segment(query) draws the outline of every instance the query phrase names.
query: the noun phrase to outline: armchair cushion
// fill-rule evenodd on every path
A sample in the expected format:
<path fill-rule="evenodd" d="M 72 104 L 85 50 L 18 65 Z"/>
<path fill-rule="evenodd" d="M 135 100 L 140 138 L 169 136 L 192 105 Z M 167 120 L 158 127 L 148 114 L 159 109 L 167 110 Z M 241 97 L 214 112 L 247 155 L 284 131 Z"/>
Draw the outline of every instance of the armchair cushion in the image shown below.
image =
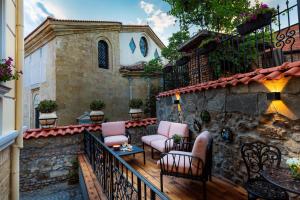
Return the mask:
<path fill-rule="evenodd" d="M 109 136 L 104 138 L 104 141 L 105 145 L 109 146 L 118 145 L 118 144 L 120 145 L 126 142 L 128 142 L 128 138 L 126 136 L 122 135 L 119 135 L 115 136 Z"/>
<path fill-rule="evenodd" d="M 102 123 L 102 133 L 103 137 L 109 136 L 124 135 L 125 135 L 125 122 L 123 121 L 120 121 L 116 122 L 112 122 Z"/>
<path fill-rule="evenodd" d="M 166 152 L 166 146 L 164 145 L 166 145 L 165 141 L 166 143 L 167 139 L 162 139 L 160 140 L 156 140 L 151 142 L 151 146 L 157 150 L 163 153 Z M 167 148 L 172 148 L 173 146 L 173 140 L 171 139 L 169 140 L 168 140 L 167 145 L 168 147 Z"/>
<path fill-rule="evenodd" d="M 158 134 L 168 137 L 169 135 L 169 133 L 171 122 L 165 121 L 160 121 L 157 132 Z"/>
<path fill-rule="evenodd" d="M 187 124 L 177 123 L 173 123 L 172 121 L 169 132 L 169 136 L 167 137 L 172 138 L 172 136 L 176 134 L 181 136 L 182 137 L 188 137 L 188 128 Z"/>
<path fill-rule="evenodd" d="M 204 131 L 199 135 L 197 137 L 194 144 L 192 151 L 192 156 L 200 158 L 204 163 L 205 163 L 207 147 L 210 137 L 210 133 L 208 131 Z"/>
<path fill-rule="evenodd" d="M 146 145 L 151 145 L 153 141 L 160 140 L 165 140 L 169 139 L 165 136 L 157 134 L 158 135 L 152 135 L 144 136 L 141 138 L 143 143 L 148 144 Z"/>
<path fill-rule="evenodd" d="M 161 165 L 163 171 L 166 171 L 170 173 L 177 173 L 188 174 L 196 176 L 200 176 L 202 173 L 202 167 L 200 164 L 198 169 L 195 165 L 192 164 L 192 163 L 194 159 L 191 156 L 191 152 L 175 151 L 171 151 L 160 159 L 157 163 L 158 164 L 160 164 L 161 161 L 162 167 Z"/>

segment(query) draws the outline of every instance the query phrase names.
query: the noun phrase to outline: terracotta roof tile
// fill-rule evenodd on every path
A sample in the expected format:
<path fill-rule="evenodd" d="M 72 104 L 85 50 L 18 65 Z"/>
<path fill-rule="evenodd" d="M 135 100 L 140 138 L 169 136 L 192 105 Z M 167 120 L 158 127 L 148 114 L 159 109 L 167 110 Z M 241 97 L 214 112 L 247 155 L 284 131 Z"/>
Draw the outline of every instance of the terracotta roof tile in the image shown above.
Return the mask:
<path fill-rule="evenodd" d="M 83 125 L 78 125 L 60 126 L 52 128 L 46 129 L 30 129 L 24 132 L 23 138 L 26 139 L 38 138 L 43 137 L 58 136 L 71 135 L 75 134 L 82 133 L 85 129 L 91 132 L 101 131 L 101 125 L 99 124 L 81 124 Z M 137 127 L 141 127 L 149 125 L 156 124 L 156 118 L 148 118 L 138 121 L 127 121 L 126 124 L 126 128 Z"/>
<path fill-rule="evenodd" d="M 225 78 L 221 78 L 217 80 L 185 87 L 173 90 L 166 91 L 159 94 L 158 97 L 163 97 L 172 96 L 176 93 L 190 93 L 203 90 L 204 89 L 214 89 L 220 87 L 235 86 L 241 83 L 246 85 L 253 81 L 257 82 L 261 82 L 267 79 L 270 80 L 278 80 L 283 76 L 300 77 L 300 60 L 295 62 L 288 62 L 284 63 L 280 66 L 270 68 L 262 69 L 257 69 L 251 72 L 242 74 L 237 74 L 230 77 Z"/>

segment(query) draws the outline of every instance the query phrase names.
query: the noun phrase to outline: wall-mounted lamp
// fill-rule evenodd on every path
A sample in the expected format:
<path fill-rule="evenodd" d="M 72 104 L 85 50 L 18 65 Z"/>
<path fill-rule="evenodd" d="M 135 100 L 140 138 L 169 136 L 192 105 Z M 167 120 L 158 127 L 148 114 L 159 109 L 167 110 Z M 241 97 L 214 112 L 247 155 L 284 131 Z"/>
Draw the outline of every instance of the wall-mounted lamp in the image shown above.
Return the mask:
<path fill-rule="evenodd" d="M 180 104 L 180 100 L 175 99 L 173 102 L 173 104 Z"/>
<path fill-rule="evenodd" d="M 267 100 L 272 101 L 277 100 L 281 100 L 281 93 L 279 92 L 269 92 L 271 93 L 267 93 Z"/>

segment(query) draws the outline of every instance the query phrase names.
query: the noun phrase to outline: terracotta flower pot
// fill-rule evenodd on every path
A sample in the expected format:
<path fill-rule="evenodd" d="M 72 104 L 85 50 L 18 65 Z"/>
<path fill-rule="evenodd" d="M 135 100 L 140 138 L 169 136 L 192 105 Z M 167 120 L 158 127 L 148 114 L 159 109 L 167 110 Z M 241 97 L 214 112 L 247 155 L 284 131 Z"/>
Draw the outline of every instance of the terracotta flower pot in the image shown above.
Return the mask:
<path fill-rule="evenodd" d="M 101 123 L 103 121 L 104 117 L 104 112 L 102 111 L 91 111 L 90 113 L 90 117 L 91 121 L 93 121 L 95 123 Z"/>
<path fill-rule="evenodd" d="M 130 114 L 132 120 L 141 120 L 142 118 L 143 113 L 142 109 L 140 109 L 130 108 L 129 114 Z"/>
<path fill-rule="evenodd" d="M 53 113 L 40 113 L 39 120 L 39 122 L 42 128 L 51 128 L 55 126 L 56 125 L 57 117 L 56 112 L 51 112 Z"/>

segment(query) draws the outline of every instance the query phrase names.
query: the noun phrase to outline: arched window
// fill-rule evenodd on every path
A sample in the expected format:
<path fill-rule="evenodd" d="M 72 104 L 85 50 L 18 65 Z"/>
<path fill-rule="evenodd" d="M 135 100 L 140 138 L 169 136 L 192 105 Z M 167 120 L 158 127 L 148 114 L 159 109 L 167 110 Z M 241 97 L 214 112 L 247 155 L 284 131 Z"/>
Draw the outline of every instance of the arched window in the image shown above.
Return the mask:
<path fill-rule="evenodd" d="M 109 60 L 108 49 L 108 45 L 105 41 L 101 40 L 98 43 L 98 60 L 99 68 L 101 68 L 108 69 L 109 67 Z"/>
<path fill-rule="evenodd" d="M 146 57 L 148 52 L 148 45 L 147 41 L 145 37 L 141 37 L 139 45 L 140 45 L 140 50 L 143 56 Z"/>

